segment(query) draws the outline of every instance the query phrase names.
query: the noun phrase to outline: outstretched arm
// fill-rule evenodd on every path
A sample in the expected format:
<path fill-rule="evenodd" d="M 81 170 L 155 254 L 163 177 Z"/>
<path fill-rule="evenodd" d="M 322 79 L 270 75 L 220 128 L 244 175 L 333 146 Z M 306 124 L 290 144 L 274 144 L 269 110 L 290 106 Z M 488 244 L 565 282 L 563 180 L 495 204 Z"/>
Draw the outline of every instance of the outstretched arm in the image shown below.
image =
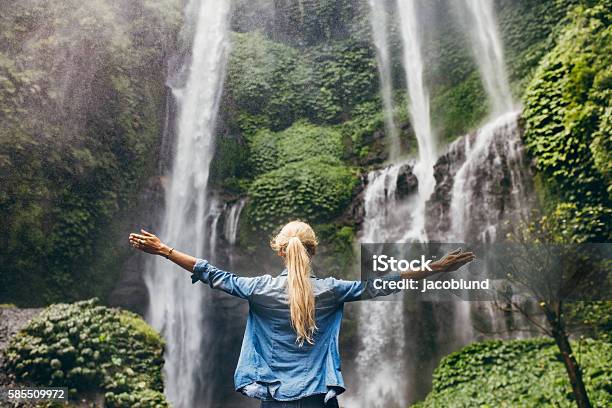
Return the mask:
<path fill-rule="evenodd" d="M 163 256 L 189 272 L 193 272 L 197 259 L 190 255 L 181 252 L 165 244 L 155 235 L 144 230 L 141 230 L 141 234 L 132 233 L 129 237 L 129 240 L 132 246 L 144 252 L 151 254 Z"/>
<path fill-rule="evenodd" d="M 192 256 L 176 250 L 166 245 L 156 236 L 142 229 L 140 234 L 131 233 L 129 239 L 130 243 L 136 248 L 151 254 L 163 256 L 192 274 L 192 284 L 201 281 L 212 288 L 221 290 L 231 295 L 246 299 L 254 292 L 259 282 L 261 277 L 240 277 L 230 272 L 225 271 L 215 267 L 205 260 L 196 258 Z"/>

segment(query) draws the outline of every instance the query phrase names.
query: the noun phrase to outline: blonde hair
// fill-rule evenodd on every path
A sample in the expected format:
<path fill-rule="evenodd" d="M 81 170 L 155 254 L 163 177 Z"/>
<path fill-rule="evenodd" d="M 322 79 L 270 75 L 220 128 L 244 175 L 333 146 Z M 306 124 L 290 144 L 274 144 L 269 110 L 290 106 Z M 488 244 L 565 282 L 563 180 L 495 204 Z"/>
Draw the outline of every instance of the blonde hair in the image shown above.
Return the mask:
<path fill-rule="evenodd" d="M 283 253 L 288 273 L 287 278 L 287 287 L 290 310 L 291 324 L 297 335 L 296 341 L 301 347 L 305 341 L 310 344 L 314 344 L 313 336 L 316 329 L 315 316 L 315 298 L 310 278 L 311 266 L 311 258 L 315 253 L 318 242 L 312 228 L 307 223 L 300 221 L 291 221 L 283 227 L 276 237 L 271 240 L 270 247 L 282 255 Z"/>

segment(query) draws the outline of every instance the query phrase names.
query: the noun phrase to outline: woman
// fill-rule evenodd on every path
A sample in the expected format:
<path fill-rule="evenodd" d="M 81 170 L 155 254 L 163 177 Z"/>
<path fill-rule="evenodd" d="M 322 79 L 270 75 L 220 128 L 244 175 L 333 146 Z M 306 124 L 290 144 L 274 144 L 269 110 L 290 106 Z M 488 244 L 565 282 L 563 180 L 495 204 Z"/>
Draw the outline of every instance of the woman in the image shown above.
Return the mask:
<path fill-rule="evenodd" d="M 194 258 L 164 244 L 154 235 L 143 230 L 141 234 L 131 234 L 129 240 L 133 246 L 148 253 L 163 256 L 192 273 L 192 282 L 201 281 L 215 289 L 220 289 L 232 295 L 248 300 L 250 308 L 240 355 L 234 378 L 235 389 L 250 397 L 262 400 L 261 407 L 313 407 L 338 407 L 336 396 L 345 390 L 340 368 L 338 341 L 344 303 L 389 294 L 391 290 L 377 289 L 369 282 L 340 280 L 332 277 L 321 279 L 313 275 L 310 262 L 318 243 L 313 229 L 303 221 L 292 221 L 283 227 L 278 235 L 269 244 L 284 260 L 286 267 L 278 276 L 240 277 L 212 266 L 208 261 Z M 390 280 L 409 279 L 422 279 L 434 273 L 453 271 L 474 259 L 474 254 L 457 250 L 430 264 L 431 272 L 408 272 L 385 277 Z"/>

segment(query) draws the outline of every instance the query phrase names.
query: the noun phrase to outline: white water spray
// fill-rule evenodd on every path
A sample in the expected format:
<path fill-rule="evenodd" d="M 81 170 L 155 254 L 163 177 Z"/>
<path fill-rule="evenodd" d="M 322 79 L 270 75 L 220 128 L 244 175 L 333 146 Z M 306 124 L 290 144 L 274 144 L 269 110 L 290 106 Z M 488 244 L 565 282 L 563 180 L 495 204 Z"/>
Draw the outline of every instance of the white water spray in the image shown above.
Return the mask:
<path fill-rule="evenodd" d="M 473 53 L 477 61 L 479 70 L 492 107 L 491 117 L 495 117 L 513 109 L 512 97 L 505 65 L 503 48 L 494 11 L 494 2 L 490 0 L 464 0 L 468 13 L 468 30 L 470 35 Z"/>
<path fill-rule="evenodd" d="M 380 84 L 380 92 L 383 104 L 383 114 L 385 126 L 389 142 L 389 160 L 392 162 L 397 160 L 401 154 L 401 147 L 399 134 L 399 130 L 395 122 L 393 113 L 394 109 L 393 103 L 392 88 L 391 63 L 389 52 L 388 37 L 388 17 L 383 2 L 379 0 L 369 0 L 370 12 L 370 21 L 372 29 L 373 39 L 376 50 L 377 62 Z"/>
<path fill-rule="evenodd" d="M 195 24 L 192 54 L 184 87 L 173 90 L 178 103 L 179 111 L 175 152 L 170 179 L 166 191 L 165 216 L 161 234 L 161 238 L 173 246 L 199 257 L 210 257 L 214 248 L 214 239 L 219 210 L 209 200 L 207 191 L 210 163 L 214 150 L 214 132 L 229 48 L 228 33 L 230 2 L 225 0 L 194 0 L 186 6 L 186 20 Z M 150 297 L 149 322 L 161 332 L 167 344 L 165 363 L 166 395 L 174 407 L 208 406 L 207 402 L 212 396 L 203 388 L 207 382 L 203 377 L 202 352 L 205 332 L 202 328 L 204 304 L 206 292 L 192 285 L 188 276 L 172 269 L 166 261 L 158 260 L 144 276 Z"/>

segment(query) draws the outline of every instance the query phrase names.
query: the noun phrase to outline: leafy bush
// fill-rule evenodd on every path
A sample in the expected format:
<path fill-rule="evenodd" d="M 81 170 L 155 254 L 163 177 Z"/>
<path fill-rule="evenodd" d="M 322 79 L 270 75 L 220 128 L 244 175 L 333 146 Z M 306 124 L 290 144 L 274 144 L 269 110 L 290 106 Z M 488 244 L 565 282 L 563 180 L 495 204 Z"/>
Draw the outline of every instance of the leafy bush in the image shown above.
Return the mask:
<path fill-rule="evenodd" d="M 246 213 L 250 228 L 264 232 L 268 234 L 281 225 L 294 218 L 300 218 L 313 223 L 326 222 L 339 214 L 351 200 L 358 180 L 357 175 L 350 169 L 337 160 L 331 160 L 323 156 L 290 163 L 259 176 L 252 184 L 249 190 L 249 201 L 246 208 Z"/>
<path fill-rule="evenodd" d="M 605 241 L 610 239 L 610 199 L 612 195 L 610 164 L 612 158 L 610 136 L 610 110 L 609 106 L 612 78 L 612 29 L 610 25 L 612 14 L 603 4 L 588 8 L 578 6 L 571 16 L 571 24 L 564 31 L 557 44 L 543 60 L 526 92 L 524 115 L 526 126 L 524 138 L 529 152 L 536 160 L 536 167 L 545 176 L 545 187 L 555 199 L 552 206 L 569 204 L 576 206 L 574 214 L 580 213 L 583 225 L 593 225 L 597 230 L 584 231 L 590 241 Z M 566 208 L 559 207 L 559 215 L 567 214 Z"/>
<path fill-rule="evenodd" d="M 472 344 L 444 358 L 434 373 L 433 390 L 425 400 L 414 406 L 420 408 L 446 406 L 461 407 L 487 407 L 544 406 L 569 407 L 575 406 L 568 377 L 559 355 L 557 346 L 550 339 L 531 339 L 508 341 L 490 341 Z M 612 352 L 612 344 L 600 341 L 589 339 L 573 343 L 573 349 L 582 366 L 585 383 L 593 406 L 610 406 L 612 402 L 609 385 L 612 380 L 612 364 L 608 357 Z"/>
<path fill-rule="evenodd" d="M 257 173 L 262 173 L 276 169 L 292 162 L 302 161 L 314 157 L 325 157 L 331 162 L 342 158 L 344 150 L 341 133 L 332 127 L 316 126 L 304 121 L 295 122 L 291 127 L 281 132 L 275 133 L 265 129 L 258 132 L 252 137 L 250 145 L 251 151 L 250 159 Z"/>
<path fill-rule="evenodd" d="M 7 365 L 18 381 L 44 386 L 55 386 L 68 387 L 73 398 L 80 393 L 98 392 L 103 394 L 107 407 L 168 407 L 163 392 L 162 370 L 163 362 L 163 342 L 160 336 L 139 317 L 133 313 L 104 307 L 94 299 L 70 304 L 57 304 L 50 306 L 26 325 L 11 341 L 6 351 Z"/>

